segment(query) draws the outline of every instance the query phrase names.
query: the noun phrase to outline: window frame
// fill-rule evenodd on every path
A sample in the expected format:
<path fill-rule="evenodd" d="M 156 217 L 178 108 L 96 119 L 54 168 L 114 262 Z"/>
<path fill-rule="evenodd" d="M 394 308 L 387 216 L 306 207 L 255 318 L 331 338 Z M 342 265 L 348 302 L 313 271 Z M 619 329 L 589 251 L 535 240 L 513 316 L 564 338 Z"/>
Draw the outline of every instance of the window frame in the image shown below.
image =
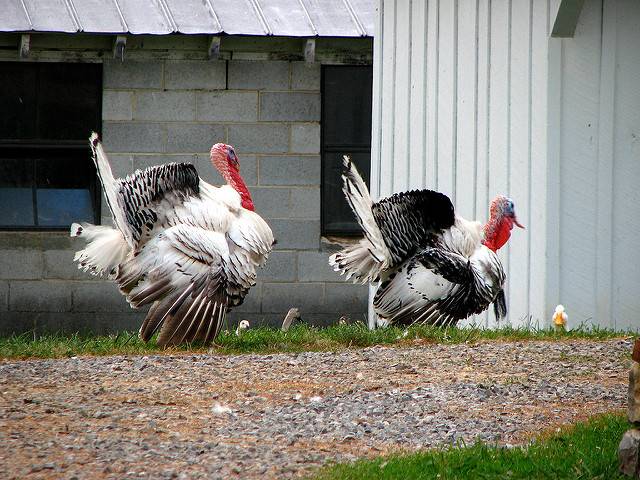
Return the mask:
<path fill-rule="evenodd" d="M 325 194 L 324 182 L 327 165 L 324 159 L 326 153 L 369 153 L 368 172 L 370 175 L 372 139 L 370 138 L 369 146 L 365 147 L 360 144 L 332 144 L 329 146 L 325 146 L 325 123 L 324 119 L 325 99 L 325 78 L 327 67 L 332 68 L 348 68 L 359 67 L 373 69 L 372 64 L 345 64 L 339 65 L 331 64 L 321 66 L 321 110 L 320 114 L 321 122 L 320 157 L 321 166 L 320 179 L 320 200 L 321 204 L 320 213 L 320 220 L 321 236 L 327 237 L 361 238 L 363 234 L 361 227 L 355 221 L 353 230 L 327 230 L 326 226 L 325 203 Z M 373 100 L 373 91 L 371 95 L 371 100 Z M 357 166 L 362 169 L 361 165 Z"/>
<path fill-rule="evenodd" d="M 25 139 L 7 139 L 0 137 L 0 158 L 6 150 L 24 150 L 33 152 L 33 158 L 47 158 L 40 152 L 65 150 L 78 151 L 84 151 L 86 155 L 86 161 L 91 161 L 91 152 L 88 142 L 88 135 L 86 140 L 75 140 Z M 22 225 L 0 225 L 0 232 L 57 232 L 68 231 L 70 226 Z M 93 208 L 93 223 L 97 225 L 101 224 L 102 200 L 102 188 L 96 173 L 90 181 L 93 188 L 93 193 L 91 197 Z M 95 128 L 100 132 L 102 127 L 102 105 L 104 92 L 103 83 L 103 65 L 99 62 L 100 73 L 96 75 L 98 83 L 97 88 L 99 95 L 96 107 L 96 123 Z M 36 195 L 37 185 L 34 161 L 34 175 L 32 187 L 32 199 L 34 216 L 37 222 L 37 204 Z M 52 63 L 69 65 L 88 62 L 16 62 L 12 60 L 5 63 L 23 63 L 27 64 L 40 63 Z M 36 90 L 36 98 L 40 92 Z M 37 117 L 39 113 L 37 109 L 35 114 Z"/>

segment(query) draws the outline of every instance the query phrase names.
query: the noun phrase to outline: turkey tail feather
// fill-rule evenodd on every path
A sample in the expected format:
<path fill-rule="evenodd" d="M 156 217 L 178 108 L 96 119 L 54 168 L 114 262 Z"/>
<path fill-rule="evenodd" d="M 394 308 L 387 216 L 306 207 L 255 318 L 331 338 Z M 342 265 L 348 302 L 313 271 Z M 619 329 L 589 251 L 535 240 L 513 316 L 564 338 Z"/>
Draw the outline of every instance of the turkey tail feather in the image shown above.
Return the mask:
<path fill-rule="evenodd" d="M 70 236 L 83 238 L 87 242 L 87 246 L 75 254 L 74 261 L 78 262 L 78 268 L 99 276 L 106 274 L 111 278 L 116 275 L 119 263 L 123 262 L 128 252 L 129 248 L 120 231 L 106 226 L 98 226 L 87 223 L 72 223 L 70 230 Z"/>
<path fill-rule="evenodd" d="M 501 321 L 506 317 L 507 313 L 507 307 L 505 295 L 504 290 L 501 289 L 498 293 L 493 303 L 495 316 L 497 321 Z"/>
<path fill-rule="evenodd" d="M 144 341 L 148 341 L 159 328 L 160 332 L 157 340 L 158 346 L 165 347 L 185 343 L 191 343 L 197 340 L 203 340 L 205 345 L 209 345 L 218 334 L 221 328 L 228 309 L 228 299 L 224 291 L 213 276 L 195 278 L 183 291 L 175 293 L 168 298 L 159 301 L 159 305 L 154 304 L 141 327 L 140 336 Z"/>
<path fill-rule="evenodd" d="M 339 274 L 345 274 L 355 282 L 365 283 L 377 280 L 380 272 L 388 266 L 389 252 L 373 214 L 372 208 L 373 204 L 367 186 L 349 157 L 345 155 L 343 159 L 344 170 L 342 175 L 343 183 L 343 190 L 345 197 L 356 217 L 359 224 L 363 230 L 365 238 L 358 243 L 330 256 L 329 263 Z"/>
<path fill-rule="evenodd" d="M 106 202 L 112 215 L 114 224 L 118 230 L 122 231 L 125 224 L 125 219 L 121 208 L 118 202 L 118 186 L 116 180 L 113 175 L 108 158 L 96 131 L 92 133 L 89 140 L 92 153 L 92 158 L 105 195 Z"/>

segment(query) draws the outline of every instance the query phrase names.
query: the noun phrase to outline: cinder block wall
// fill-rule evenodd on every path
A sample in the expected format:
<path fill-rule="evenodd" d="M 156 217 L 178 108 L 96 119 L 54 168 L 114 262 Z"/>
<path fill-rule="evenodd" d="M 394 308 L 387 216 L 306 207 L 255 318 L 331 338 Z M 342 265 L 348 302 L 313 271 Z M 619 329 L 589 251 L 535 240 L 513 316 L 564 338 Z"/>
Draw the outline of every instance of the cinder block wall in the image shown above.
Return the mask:
<path fill-rule="evenodd" d="M 253 324 L 279 324 L 289 307 L 300 307 L 304 320 L 314 324 L 335 323 L 343 314 L 355 319 L 365 319 L 367 287 L 343 283 L 326 262 L 333 248 L 321 238 L 320 227 L 320 64 L 295 61 L 229 60 L 213 61 L 156 59 L 149 60 L 105 61 L 102 136 L 116 176 L 122 176 L 139 168 L 174 161 L 193 162 L 205 181 L 221 184 L 221 180 L 209 161 L 208 151 L 213 143 L 225 142 L 235 146 L 241 162 L 241 172 L 249 187 L 258 211 L 271 225 L 278 242 L 265 268 L 258 272 L 258 283 L 251 291 L 244 304 L 230 315 L 231 323 L 246 318 Z M 0 233 L 0 331 L 20 331 L 93 330 L 99 332 L 138 328 L 145 312 L 133 312 L 114 285 L 77 270 L 72 260 L 74 250 L 81 248 L 81 241 L 68 239 L 65 233 Z M 102 223 L 110 224 L 110 216 L 103 201 Z"/>

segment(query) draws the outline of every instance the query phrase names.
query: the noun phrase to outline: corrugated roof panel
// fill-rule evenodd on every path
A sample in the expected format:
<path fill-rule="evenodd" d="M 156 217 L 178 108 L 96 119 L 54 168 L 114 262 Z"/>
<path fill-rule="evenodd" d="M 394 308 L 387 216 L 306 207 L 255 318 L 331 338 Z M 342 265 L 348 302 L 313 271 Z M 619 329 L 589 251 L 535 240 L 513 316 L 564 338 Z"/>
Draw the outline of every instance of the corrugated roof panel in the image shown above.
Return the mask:
<path fill-rule="evenodd" d="M 207 5 L 205 0 L 165 0 L 166 3 L 177 26 L 179 32 L 187 34 L 198 33 L 221 33 L 221 28 L 216 18 Z"/>
<path fill-rule="evenodd" d="M 25 0 L 25 4 L 32 23 L 33 30 L 40 31 L 76 32 L 77 28 L 69 12 L 64 0 Z"/>
<path fill-rule="evenodd" d="M 348 10 L 345 6 L 343 0 L 302 0 L 315 26 L 319 36 L 359 36 L 360 34 L 355 25 Z"/>
<path fill-rule="evenodd" d="M 168 34 L 174 31 L 171 25 L 162 10 L 159 0 L 117 0 L 123 15 L 129 31 L 134 34 Z M 75 0 L 79 2 L 84 0 Z"/>
<path fill-rule="evenodd" d="M 375 18 L 375 0 L 0 0 L 0 31 L 86 32 L 93 33 L 169 34 L 177 32 L 188 34 L 213 34 L 226 33 L 232 35 L 270 35 L 303 37 L 320 36 L 333 36 L 352 37 L 373 34 Z"/>
<path fill-rule="evenodd" d="M 310 19 L 306 14 L 304 6 L 298 0 L 255 0 L 256 5 L 261 9 L 267 24 L 273 35 L 298 36 L 316 36 L 316 31 L 312 25 Z"/>
<path fill-rule="evenodd" d="M 2 19 L 0 22 L 0 31 L 13 31 L 30 30 L 31 26 L 24 10 L 21 4 L 20 0 L 8 0 L 3 8 Z"/>
<path fill-rule="evenodd" d="M 350 5 L 359 22 L 364 28 L 366 35 L 373 37 L 374 33 L 376 14 L 376 2 L 371 0 L 346 0 Z"/>
<path fill-rule="evenodd" d="M 81 28 L 84 32 L 103 33 L 127 33 L 127 28 L 122 22 L 118 8 L 113 0 L 71 0 L 77 13 Z"/>
<path fill-rule="evenodd" d="M 228 34 L 251 35 L 266 35 L 267 33 L 261 23 L 257 16 L 253 6 L 249 0 L 209 0 L 220 20 L 223 31 Z"/>

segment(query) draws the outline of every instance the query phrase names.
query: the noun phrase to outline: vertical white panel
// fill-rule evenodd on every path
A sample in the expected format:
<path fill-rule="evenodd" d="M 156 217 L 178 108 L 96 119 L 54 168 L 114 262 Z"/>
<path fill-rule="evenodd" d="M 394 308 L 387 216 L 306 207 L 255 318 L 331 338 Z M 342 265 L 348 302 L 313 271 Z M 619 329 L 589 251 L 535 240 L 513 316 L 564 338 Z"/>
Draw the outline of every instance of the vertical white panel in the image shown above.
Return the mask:
<path fill-rule="evenodd" d="M 596 271 L 594 245 L 596 245 L 596 214 L 597 168 L 601 38 L 600 32 L 601 14 L 600 1 L 586 1 L 573 39 L 563 41 L 563 71 L 561 140 L 562 144 L 560 164 L 561 185 L 560 196 L 561 207 L 560 242 L 560 302 L 564 304 L 570 314 L 569 321 L 571 327 L 595 320 L 595 281 Z"/>
<path fill-rule="evenodd" d="M 532 0 L 513 0 L 511 19 L 510 91 L 509 176 L 509 194 L 514 201 L 517 214 L 522 223 L 529 224 L 529 176 L 531 137 L 530 122 L 531 108 L 530 95 L 531 83 L 531 14 Z M 521 230 L 515 227 L 509 242 L 509 294 L 510 320 L 513 325 L 527 325 L 529 310 L 529 230 Z"/>
<path fill-rule="evenodd" d="M 373 70 L 372 103 L 372 119 L 371 152 L 370 191 L 373 198 L 377 198 L 379 191 L 379 183 L 381 163 L 380 150 L 382 137 L 381 133 L 384 123 L 382 120 L 382 99 L 381 90 L 383 82 L 383 45 L 384 41 L 383 28 L 383 23 L 385 3 L 384 0 L 377 0 L 377 6 L 376 27 L 373 43 Z"/>
<path fill-rule="evenodd" d="M 426 111 L 426 122 L 425 135 L 427 143 L 427 154 L 424 185 L 428 188 L 433 189 L 437 189 L 438 183 L 438 129 L 439 123 L 438 108 L 439 86 L 438 68 L 439 60 L 439 0 L 428 0 L 427 5 L 427 54 L 426 83 L 427 91 L 426 102 L 423 107 Z"/>
<path fill-rule="evenodd" d="M 597 171 L 597 189 L 596 234 L 597 242 L 594 246 L 596 261 L 595 291 L 596 299 L 596 321 L 602 325 L 615 327 L 611 301 L 612 297 L 612 265 L 613 255 L 612 251 L 613 183 L 615 106 L 616 74 L 616 24 L 617 20 L 616 9 L 617 1 L 604 0 L 602 14 L 602 49 L 600 70 L 598 150 Z"/>
<path fill-rule="evenodd" d="M 455 169 L 456 105 L 457 81 L 456 77 L 457 43 L 457 29 L 456 12 L 457 0 L 439 0 L 439 40 L 438 89 L 438 136 L 437 140 L 438 156 L 438 182 L 437 189 L 450 196 L 455 205 L 455 185 L 454 181 Z"/>
<path fill-rule="evenodd" d="M 509 134 L 509 69 L 510 47 L 510 2 L 506 0 L 492 0 L 491 5 L 490 80 L 491 100 L 489 108 L 490 123 L 489 138 L 489 198 L 491 199 L 498 194 L 505 194 L 508 190 Z M 505 253 L 506 249 L 502 248 L 499 254 L 508 276 L 508 257 Z M 489 326 L 495 325 L 493 313 L 490 317 Z M 507 295 L 510 293 L 507 286 Z"/>
<path fill-rule="evenodd" d="M 378 178 L 378 197 L 385 197 L 393 192 L 394 147 L 395 115 L 395 73 L 394 75 L 396 46 L 395 40 L 396 20 L 396 0 L 382 0 L 384 4 L 384 15 L 382 21 L 383 36 L 382 49 L 382 83 L 379 91 L 381 96 L 382 122 L 379 134 L 381 139 L 380 152 L 380 174 Z"/>
<path fill-rule="evenodd" d="M 612 164 L 614 174 L 613 181 L 613 263 L 614 278 L 613 313 L 616 328 L 640 329 L 640 139 L 640 4 L 634 0 L 617 0 L 617 27 L 605 22 L 604 28 L 612 27 L 617 29 L 615 93 L 615 122 L 613 130 L 615 134 Z"/>
<path fill-rule="evenodd" d="M 395 58 L 394 79 L 394 155 L 393 182 L 392 188 L 394 192 L 406 190 L 408 186 L 409 168 L 409 118 L 411 113 L 410 96 L 410 81 L 412 68 L 411 55 L 411 0 L 396 0 Z"/>
<path fill-rule="evenodd" d="M 408 189 L 424 188 L 426 165 L 426 120 L 427 112 L 425 107 L 426 103 L 427 41 L 427 1 L 420 1 L 414 0 L 412 4 L 411 23 L 411 48 L 410 67 L 411 73 L 409 125 L 407 141 L 409 145 L 409 170 Z"/>
<path fill-rule="evenodd" d="M 530 241 L 529 268 L 529 311 L 533 324 L 543 326 L 547 325 L 550 314 L 545 305 L 545 293 L 547 269 L 547 221 L 546 214 L 548 201 L 541 201 L 547 198 L 547 170 L 548 166 L 547 151 L 547 106 L 548 52 L 548 2 L 533 0 L 532 24 L 531 79 L 531 129 L 530 176 L 529 215 L 527 227 Z"/>
<path fill-rule="evenodd" d="M 488 193 L 489 161 L 489 128 L 490 124 L 489 107 L 491 93 L 490 88 L 490 41 L 491 31 L 490 0 L 479 0 L 477 17 L 478 31 L 477 58 L 477 112 L 476 135 L 476 176 L 475 183 L 476 197 L 473 218 L 484 223 L 488 217 L 489 198 Z M 489 311 L 476 317 L 475 322 L 480 325 L 488 326 Z"/>
<path fill-rule="evenodd" d="M 382 54 L 384 41 L 383 26 L 384 12 L 385 4 L 384 0 L 377 0 L 377 12 L 373 48 L 373 67 L 372 118 L 370 191 L 372 198 L 378 198 L 381 163 L 381 142 L 382 138 L 381 131 L 383 127 L 382 114 L 382 98 L 381 91 L 383 80 Z M 373 308 L 372 301 L 375 290 L 374 286 L 369 288 L 368 309 L 368 325 L 370 329 L 375 328 L 376 317 Z"/>
<path fill-rule="evenodd" d="M 456 184 L 456 212 L 466 218 L 473 218 L 475 207 L 475 187 L 477 182 L 476 161 L 477 122 L 476 117 L 477 75 L 477 0 L 459 0 L 457 24 L 457 75 L 456 116 L 454 120 L 456 124 L 456 160 L 455 164 L 456 172 L 455 178 Z"/>

